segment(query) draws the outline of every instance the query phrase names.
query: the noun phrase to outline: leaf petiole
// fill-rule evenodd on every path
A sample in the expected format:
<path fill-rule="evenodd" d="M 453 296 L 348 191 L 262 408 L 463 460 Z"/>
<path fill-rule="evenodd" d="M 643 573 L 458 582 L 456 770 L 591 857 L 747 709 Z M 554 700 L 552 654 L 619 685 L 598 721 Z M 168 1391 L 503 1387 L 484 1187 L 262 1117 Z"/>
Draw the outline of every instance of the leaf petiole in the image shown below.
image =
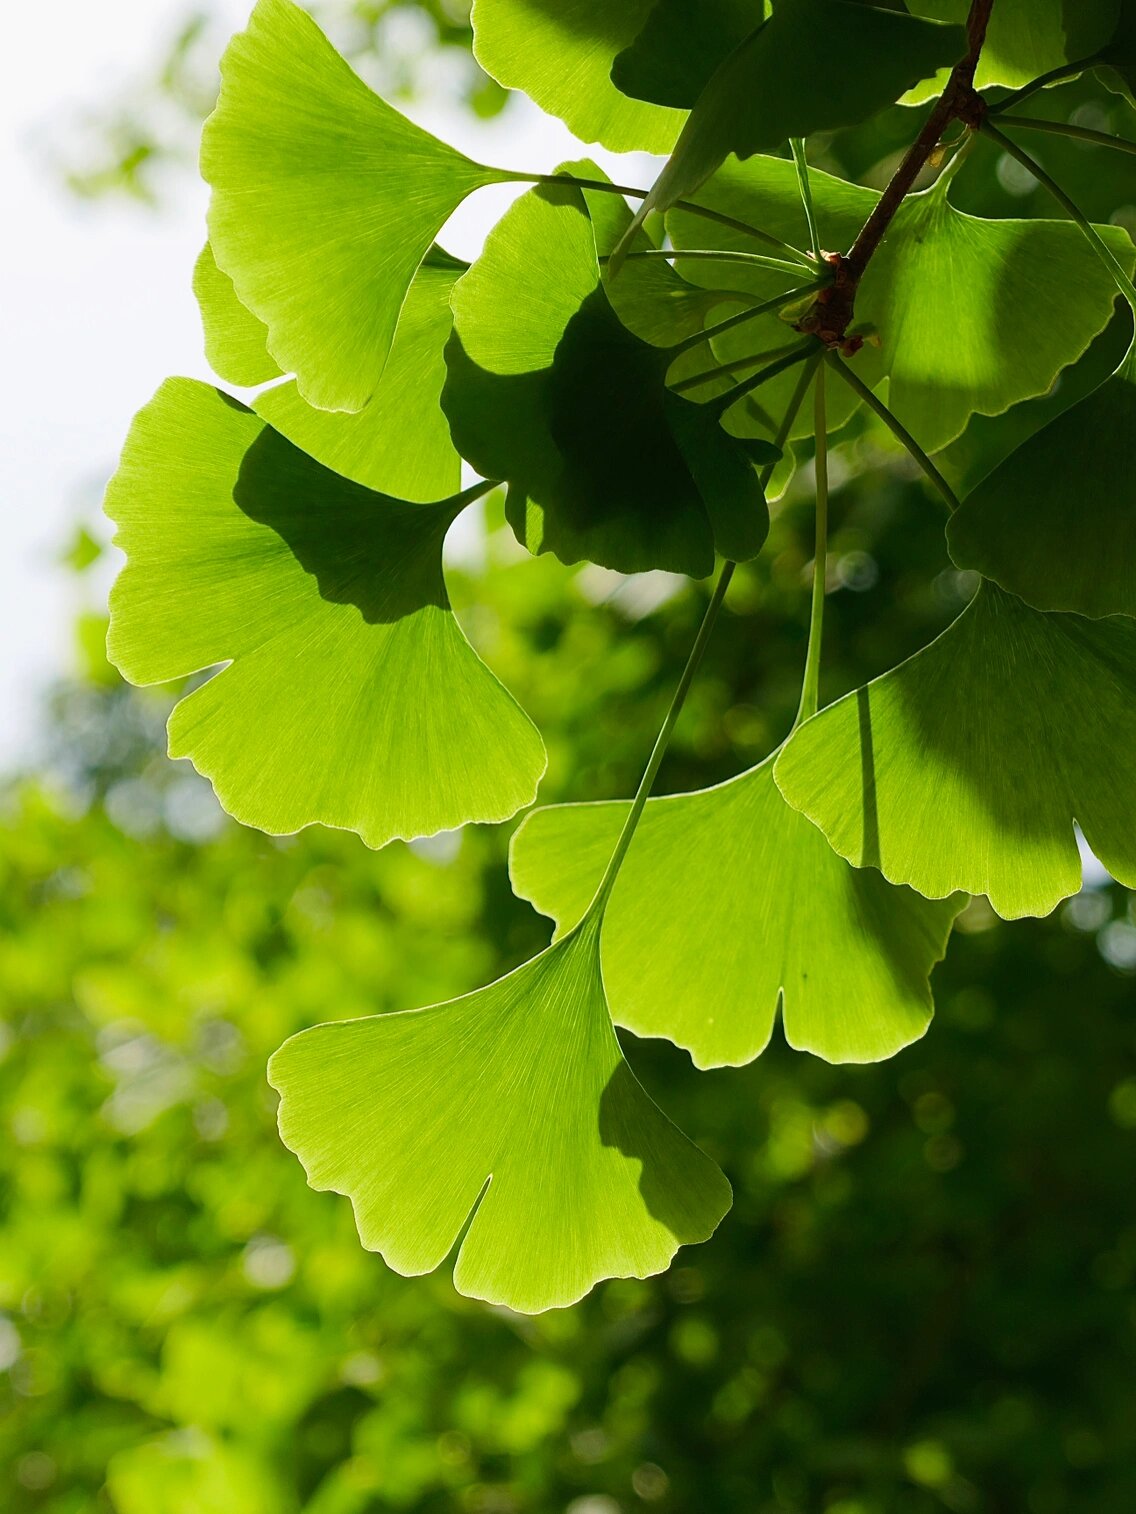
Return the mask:
<path fill-rule="evenodd" d="M 681 394 L 712 380 L 727 375 L 732 377 L 738 372 L 765 363 L 773 365 L 788 357 L 794 357 L 800 350 L 801 345 L 797 340 L 782 346 L 721 363 L 679 381 L 669 387 L 675 394 Z M 781 367 L 777 367 L 776 372 L 782 371 Z"/>
<path fill-rule="evenodd" d="M 1028 117 L 1008 116 L 1003 119 L 1004 127 L 1018 127 L 1062 136 L 1075 140 L 1136 155 L 1136 142 L 1106 133 L 1068 123 Z"/>
<path fill-rule="evenodd" d="M 1136 286 L 1099 233 L 1071 198 L 1037 161 L 988 120 L 982 123 L 980 130 L 994 141 L 1031 173 L 1066 211 L 1090 243 L 1099 257 L 1108 268 L 1119 290 L 1136 313 Z"/>
<path fill-rule="evenodd" d="M 828 352 L 827 359 L 841 377 L 885 424 L 917 463 L 942 497 L 952 514 L 959 507 L 960 502 L 949 484 L 927 454 L 893 413 L 873 392 L 841 359 L 835 352 Z"/>
<path fill-rule="evenodd" d="M 1093 55 L 1055 67 L 1019 88 L 994 106 L 990 107 L 990 115 L 1001 115 L 1009 108 L 1024 101 L 1042 89 L 1076 77 L 1094 67 L 1100 60 L 1099 55 Z"/>
<path fill-rule="evenodd" d="M 737 565 L 735 561 L 726 561 L 722 570 L 636 792 L 633 802 L 592 902 L 576 930 L 582 929 L 586 923 L 602 916 L 648 799 L 678 719 L 709 642 Z M 779 449 L 784 446 L 817 365 L 818 358 L 803 373 L 783 417 L 774 442 Z M 762 491 L 767 488 L 777 463 L 768 463 L 759 475 Z"/>
<path fill-rule="evenodd" d="M 790 138 L 790 146 L 796 170 L 802 206 L 807 222 L 813 255 L 818 265 L 822 263 L 822 252 L 813 202 L 804 140 L 800 138 Z"/>
<path fill-rule="evenodd" d="M 716 249 L 645 248 L 629 251 L 623 254 L 619 261 L 651 258 L 699 260 L 726 263 L 738 263 L 799 277 L 801 270 L 798 265 L 782 260 L 740 250 Z M 602 266 L 610 263 L 614 255 L 600 255 L 599 261 Z"/>
<path fill-rule="evenodd" d="M 823 364 L 818 368 L 814 389 L 815 433 L 816 444 L 815 467 L 816 480 L 815 547 L 809 635 L 800 703 L 793 728 L 817 713 L 819 698 L 819 673 L 822 645 L 826 587 L 828 532 L 828 465 L 825 372 Z"/>
<path fill-rule="evenodd" d="M 793 271 L 812 267 L 812 260 L 804 251 L 776 236 L 737 218 L 691 201 L 681 200 L 672 207 L 757 239 L 770 246 L 792 255 L 799 266 Z M 514 182 L 541 184 L 569 183 L 579 188 L 611 193 L 638 199 L 646 199 L 650 191 L 600 180 L 585 179 L 566 174 L 528 174 L 519 172 L 509 175 Z"/>
<path fill-rule="evenodd" d="M 810 337 L 750 377 L 737 384 L 711 403 L 720 417 L 752 391 L 784 371 L 802 361 L 819 350 L 821 345 L 815 337 Z"/>
<path fill-rule="evenodd" d="M 828 279 L 818 279 L 782 293 L 755 306 L 749 307 L 687 338 L 668 349 L 675 358 L 686 352 L 766 313 L 792 303 L 826 286 Z M 731 363 L 730 368 L 737 367 Z"/>

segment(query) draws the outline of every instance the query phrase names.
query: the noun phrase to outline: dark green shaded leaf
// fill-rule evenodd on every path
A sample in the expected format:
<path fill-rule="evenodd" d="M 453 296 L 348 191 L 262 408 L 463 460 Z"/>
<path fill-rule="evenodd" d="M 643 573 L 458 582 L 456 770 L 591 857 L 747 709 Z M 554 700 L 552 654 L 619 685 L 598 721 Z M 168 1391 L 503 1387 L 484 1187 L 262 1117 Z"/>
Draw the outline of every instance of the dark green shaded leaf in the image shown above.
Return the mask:
<path fill-rule="evenodd" d="M 1115 376 L 1030 438 L 978 486 L 948 523 L 947 540 L 952 557 L 960 567 L 976 569 L 1039 609 L 1099 617 L 1117 614 L 1136 615 L 1136 474 L 1127 440 L 1136 436 L 1136 351 L 1132 350 Z"/>

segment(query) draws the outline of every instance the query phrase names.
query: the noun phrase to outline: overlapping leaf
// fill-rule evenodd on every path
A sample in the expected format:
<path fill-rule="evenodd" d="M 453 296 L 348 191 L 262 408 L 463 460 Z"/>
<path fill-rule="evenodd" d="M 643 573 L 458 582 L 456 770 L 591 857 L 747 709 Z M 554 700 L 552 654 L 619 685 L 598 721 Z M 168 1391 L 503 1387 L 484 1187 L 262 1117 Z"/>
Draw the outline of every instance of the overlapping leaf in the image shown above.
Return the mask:
<path fill-rule="evenodd" d="M 1136 616 L 1136 471 L 1126 439 L 1136 437 L 1136 351 L 1133 347 L 1118 373 L 1029 439 L 978 486 L 948 523 L 947 538 L 951 555 L 960 566 L 976 569 L 1041 610 L 1069 611 L 1098 618 L 1118 613 Z"/>
<path fill-rule="evenodd" d="M 551 551 L 569 563 L 584 558 L 628 573 L 658 567 L 701 576 L 711 571 L 715 550 L 741 560 L 759 552 L 769 522 L 748 450 L 721 430 L 713 408 L 696 405 L 666 389 L 669 353 L 634 335 L 614 313 L 603 286 L 597 254 L 628 222 L 626 207 L 616 196 L 596 195 L 592 213 L 582 192 L 566 183 L 540 187 L 517 200 L 490 235 L 480 259 L 453 289 L 455 327 L 447 352 L 449 374 L 442 400 L 457 448 L 481 474 L 509 481 L 508 514 L 517 536 L 533 551 Z M 599 172 L 587 163 L 578 168 L 593 177 Z M 685 317 L 675 313 L 676 329 L 684 329 Z"/>
<path fill-rule="evenodd" d="M 128 561 L 111 594 L 110 655 L 122 672 L 136 684 L 167 681 L 228 661 L 229 665 L 181 701 L 170 718 L 170 755 L 188 756 L 212 781 L 224 806 L 239 819 L 275 834 L 316 822 L 355 830 L 370 844 L 435 832 L 473 820 L 501 820 L 532 800 L 544 766 L 544 749 L 535 728 L 468 645 L 449 610 L 441 568 L 441 540 L 465 500 L 460 496 L 424 506 L 386 497 L 332 474 L 291 445 L 245 407 L 203 383 L 171 379 L 137 418 L 105 505 Z"/>
<path fill-rule="evenodd" d="M 687 0 L 656 0 L 634 42 L 615 58 L 610 78 L 624 94 L 661 105 L 690 110 L 719 67 L 770 13 L 765 0 L 701 0 L 694 6 Z"/>
<path fill-rule="evenodd" d="M 815 132 L 856 125 L 895 101 L 903 92 L 941 66 L 955 62 L 965 51 L 964 31 L 851 0 L 778 0 L 770 19 L 756 28 L 721 64 L 698 99 L 669 160 L 635 218 L 637 223 L 653 210 L 665 210 L 698 189 L 732 153 L 741 158 L 776 150 L 792 137 L 803 138 Z"/>
<path fill-rule="evenodd" d="M 854 869 L 834 853 L 818 830 L 784 802 L 773 781 L 773 757 L 749 771 L 710 790 L 649 800 L 607 907 L 601 941 L 604 980 L 615 1019 L 639 1035 L 664 1037 L 689 1050 L 697 1066 L 741 1065 L 761 1053 L 770 1039 L 780 1001 L 788 1043 L 836 1062 L 877 1060 L 891 1055 L 924 1033 L 933 1011 L 927 974 L 942 956 L 960 900 L 932 901 L 890 885 L 873 869 Z M 573 925 L 588 908 L 629 806 L 607 802 L 540 809 L 528 816 L 513 839 L 509 866 L 515 891 L 564 927 Z"/>
<path fill-rule="evenodd" d="M 253 408 L 285 437 L 328 468 L 375 491 L 417 502 L 433 501 L 456 491 L 460 484 L 460 460 L 452 444 L 439 399 L 445 378 L 444 348 L 453 322 L 448 300 L 457 276 L 467 266 L 436 248 L 429 253 L 413 279 L 402 308 L 388 361 L 374 396 L 363 411 L 354 414 L 320 410 L 305 403 L 293 380 L 262 391 L 253 401 Z M 238 302 L 231 280 L 219 270 L 207 245 L 198 262 L 194 283 L 205 331 L 207 357 L 216 374 L 230 382 L 251 387 L 283 375 L 266 351 L 267 328 Z"/>
<path fill-rule="evenodd" d="M 960 434 L 972 413 L 998 414 L 1022 399 L 1047 392 L 1060 370 L 1082 354 L 1112 316 L 1116 287 L 1073 223 L 1049 220 L 986 220 L 958 211 L 940 186 L 906 199 L 862 280 L 856 303 L 856 321 L 874 334 L 852 361 L 861 377 L 874 388 L 887 378 L 887 404 L 928 452 L 938 450 Z M 698 195 L 700 202 L 793 241 L 807 236 L 793 165 L 783 160 L 757 157 L 742 163 L 729 162 Z M 876 202 L 874 193 L 813 170 L 811 180 L 822 242 L 826 247 L 847 248 Z M 751 289 L 755 298 L 766 298 L 776 287 L 769 273 L 752 267 L 679 260 L 680 271 L 693 282 Z M 703 247 L 707 234 L 705 223 L 681 210 L 667 218 L 676 246 Z M 715 347 L 723 361 L 740 358 L 763 338 L 762 322 L 721 338 Z M 1123 266 L 1132 269 L 1135 253 L 1130 239 L 1119 226 L 1098 228 Z M 715 241 L 738 251 L 750 246 L 742 233 L 715 227 Z M 760 397 L 772 407 L 778 400 L 778 390 L 770 385 Z"/>
<path fill-rule="evenodd" d="M 1117 0 L 995 0 L 976 74 L 978 88 L 996 85 L 1018 87 L 1054 69 L 1094 54 L 1110 37 L 1116 22 Z M 962 24 L 966 19 L 971 0 L 909 0 L 908 9 L 918 16 Z M 928 99 L 942 85 L 940 79 L 913 93 L 912 100 Z"/>
<path fill-rule="evenodd" d="M 258 0 L 247 30 L 234 38 L 221 61 L 221 98 L 202 135 L 202 170 L 213 191 L 209 213 L 210 240 L 218 265 L 233 281 L 239 301 L 268 326 L 268 349 L 282 371 L 295 374 L 303 399 L 323 409 L 359 411 L 375 393 L 383 373 L 407 289 L 441 227 L 464 198 L 479 187 L 509 179 L 510 174 L 478 165 L 408 122 L 362 83 L 306 13 L 290 0 Z"/>
<path fill-rule="evenodd" d="M 640 1086 L 620 1052 L 605 1003 L 599 956 L 599 919 L 593 916 L 581 929 L 495 984 L 456 1000 L 425 1009 L 319 1026 L 287 1041 L 270 1061 L 269 1079 L 282 1095 L 279 1118 L 282 1139 L 301 1158 L 312 1186 L 349 1195 L 363 1244 L 405 1275 L 436 1269 L 464 1232 L 455 1269 L 455 1284 L 464 1293 L 530 1313 L 573 1303 L 603 1277 L 649 1275 L 665 1269 L 679 1245 L 707 1239 L 730 1205 L 730 1187 L 715 1165 L 671 1124 Z"/>
<path fill-rule="evenodd" d="M 579 140 L 621 152 L 639 149 L 659 153 L 670 151 L 684 119 L 682 112 L 628 98 L 611 80 L 614 58 L 632 43 L 651 12 L 653 0 L 492 0 L 475 0 L 472 12 L 475 56 L 486 71 L 504 87 L 523 91 L 544 110 L 564 121 Z"/>
<path fill-rule="evenodd" d="M 1078 821 L 1092 850 L 1119 881 L 1136 885 L 1136 774 L 1129 755 L 1136 740 L 1136 622 L 1120 616 L 1102 620 L 1039 612 L 986 582 L 972 603 L 936 641 L 897 667 L 809 720 L 791 737 L 775 765 L 776 780 L 787 801 L 818 825 L 838 852 L 858 866 L 878 866 L 886 877 L 937 898 L 956 890 L 986 895 L 1005 918 L 1046 913 L 1080 886 L 1081 870 L 1073 826 Z"/>

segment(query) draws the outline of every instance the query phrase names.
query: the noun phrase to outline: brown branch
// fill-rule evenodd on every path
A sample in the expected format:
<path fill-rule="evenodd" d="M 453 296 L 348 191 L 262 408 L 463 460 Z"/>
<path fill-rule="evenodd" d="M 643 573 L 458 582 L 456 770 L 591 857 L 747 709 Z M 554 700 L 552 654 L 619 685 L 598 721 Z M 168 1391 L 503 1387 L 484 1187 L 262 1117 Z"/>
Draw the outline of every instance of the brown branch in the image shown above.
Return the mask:
<path fill-rule="evenodd" d="M 947 126 L 956 119 L 976 128 L 986 113 L 986 103 L 974 88 L 975 74 L 988 27 L 994 0 L 972 0 L 967 21 L 968 52 L 954 68 L 945 88 L 919 134 L 903 158 L 847 255 L 829 255 L 837 271 L 831 287 L 822 291 L 801 328 L 812 331 L 829 346 L 849 353 L 858 349 L 860 340 L 845 336 L 852 320 L 858 285 L 896 213 L 938 145 Z"/>

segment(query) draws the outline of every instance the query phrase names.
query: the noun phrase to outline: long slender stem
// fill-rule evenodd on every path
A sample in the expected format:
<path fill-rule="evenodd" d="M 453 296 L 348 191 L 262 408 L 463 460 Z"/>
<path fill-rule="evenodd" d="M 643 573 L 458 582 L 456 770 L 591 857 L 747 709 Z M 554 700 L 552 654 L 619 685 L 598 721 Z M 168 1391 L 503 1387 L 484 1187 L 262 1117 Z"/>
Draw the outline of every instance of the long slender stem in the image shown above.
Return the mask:
<path fill-rule="evenodd" d="M 739 372 L 767 362 L 774 371 L 767 373 L 767 377 L 773 377 L 786 366 L 790 366 L 798 360 L 796 354 L 800 351 L 801 345 L 798 339 L 784 346 L 723 362 L 688 377 L 670 386 L 674 393 L 681 394 L 723 375 L 734 376 Z M 787 358 L 792 359 L 790 363 L 783 362 Z"/>
<path fill-rule="evenodd" d="M 1056 67 L 1022 86 L 991 108 L 991 114 L 1001 115 L 1009 108 L 1022 102 L 1045 87 L 1073 78 L 1094 66 L 1100 60 L 1096 54 L 1082 59 Z"/>
<path fill-rule="evenodd" d="M 716 406 L 719 417 L 752 391 L 787 369 L 808 358 L 810 354 L 818 350 L 817 338 L 810 337 L 784 355 L 747 379 L 739 383 L 710 403 Z"/>
<path fill-rule="evenodd" d="M 827 567 L 829 481 L 828 470 L 825 372 L 823 364 L 817 373 L 814 391 L 816 455 L 815 460 L 816 485 L 815 546 L 809 636 L 800 703 L 793 728 L 817 713 L 819 699 L 819 673 L 823 636 Z"/>
<path fill-rule="evenodd" d="M 1003 128 L 1018 127 L 1062 136 L 1072 139 L 1136 155 L 1136 142 L 1106 133 L 1068 123 L 1028 117 L 1008 116 L 1002 119 Z"/>
<path fill-rule="evenodd" d="M 1109 270 L 1120 292 L 1136 313 L 1136 285 L 1097 230 L 1070 197 L 1039 163 L 990 122 L 986 120 L 981 127 L 982 133 L 995 141 L 1033 175 L 1069 214 Z"/>
<path fill-rule="evenodd" d="M 668 349 L 672 355 L 676 357 L 762 315 L 803 298 L 825 286 L 828 280 L 820 279 L 807 284 L 799 286 L 739 312 L 695 333 Z"/>
<path fill-rule="evenodd" d="M 671 208 L 684 211 L 759 240 L 768 245 L 791 254 L 802 268 L 812 267 L 811 260 L 805 252 L 780 238 L 737 218 L 691 201 L 680 200 Z M 651 191 L 599 180 L 586 179 L 564 174 L 530 174 L 517 172 L 508 175 L 513 182 L 544 184 L 568 183 L 582 189 L 590 189 L 644 200 Z"/>
<path fill-rule="evenodd" d="M 734 561 L 726 561 L 724 565 L 640 782 L 630 809 L 591 905 L 581 924 L 597 916 L 601 918 L 640 820 L 678 719 L 708 644 L 737 565 Z M 815 362 L 802 376 L 787 407 L 776 437 L 776 444 L 779 448 L 785 445 L 815 367 Z M 761 472 L 759 479 L 762 492 L 767 488 L 776 464 L 770 462 Z"/>
<path fill-rule="evenodd" d="M 812 196 L 810 179 L 804 138 L 790 138 L 790 146 L 796 171 L 800 195 L 809 233 L 813 255 L 819 265 L 822 260 L 822 252 Z"/>
<path fill-rule="evenodd" d="M 928 456 L 898 419 L 859 377 L 840 358 L 838 354 L 830 352 L 826 357 L 841 377 L 885 424 L 918 464 L 929 480 L 940 494 L 951 512 L 957 509 L 960 503 L 952 488 Z"/>
<path fill-rule="evenodd" d="M 623 255 L 624 260 L 658 258 L 669 260 L 699 260 L 723 263 L 737 263 L 799 277 L 802 269 L 794 263 L 740 250 L 718 249 L 652 248 L 630 250 Z M 602 265 L 611 261 L 610 255 L 601 255 L 599 261 Z"/>

